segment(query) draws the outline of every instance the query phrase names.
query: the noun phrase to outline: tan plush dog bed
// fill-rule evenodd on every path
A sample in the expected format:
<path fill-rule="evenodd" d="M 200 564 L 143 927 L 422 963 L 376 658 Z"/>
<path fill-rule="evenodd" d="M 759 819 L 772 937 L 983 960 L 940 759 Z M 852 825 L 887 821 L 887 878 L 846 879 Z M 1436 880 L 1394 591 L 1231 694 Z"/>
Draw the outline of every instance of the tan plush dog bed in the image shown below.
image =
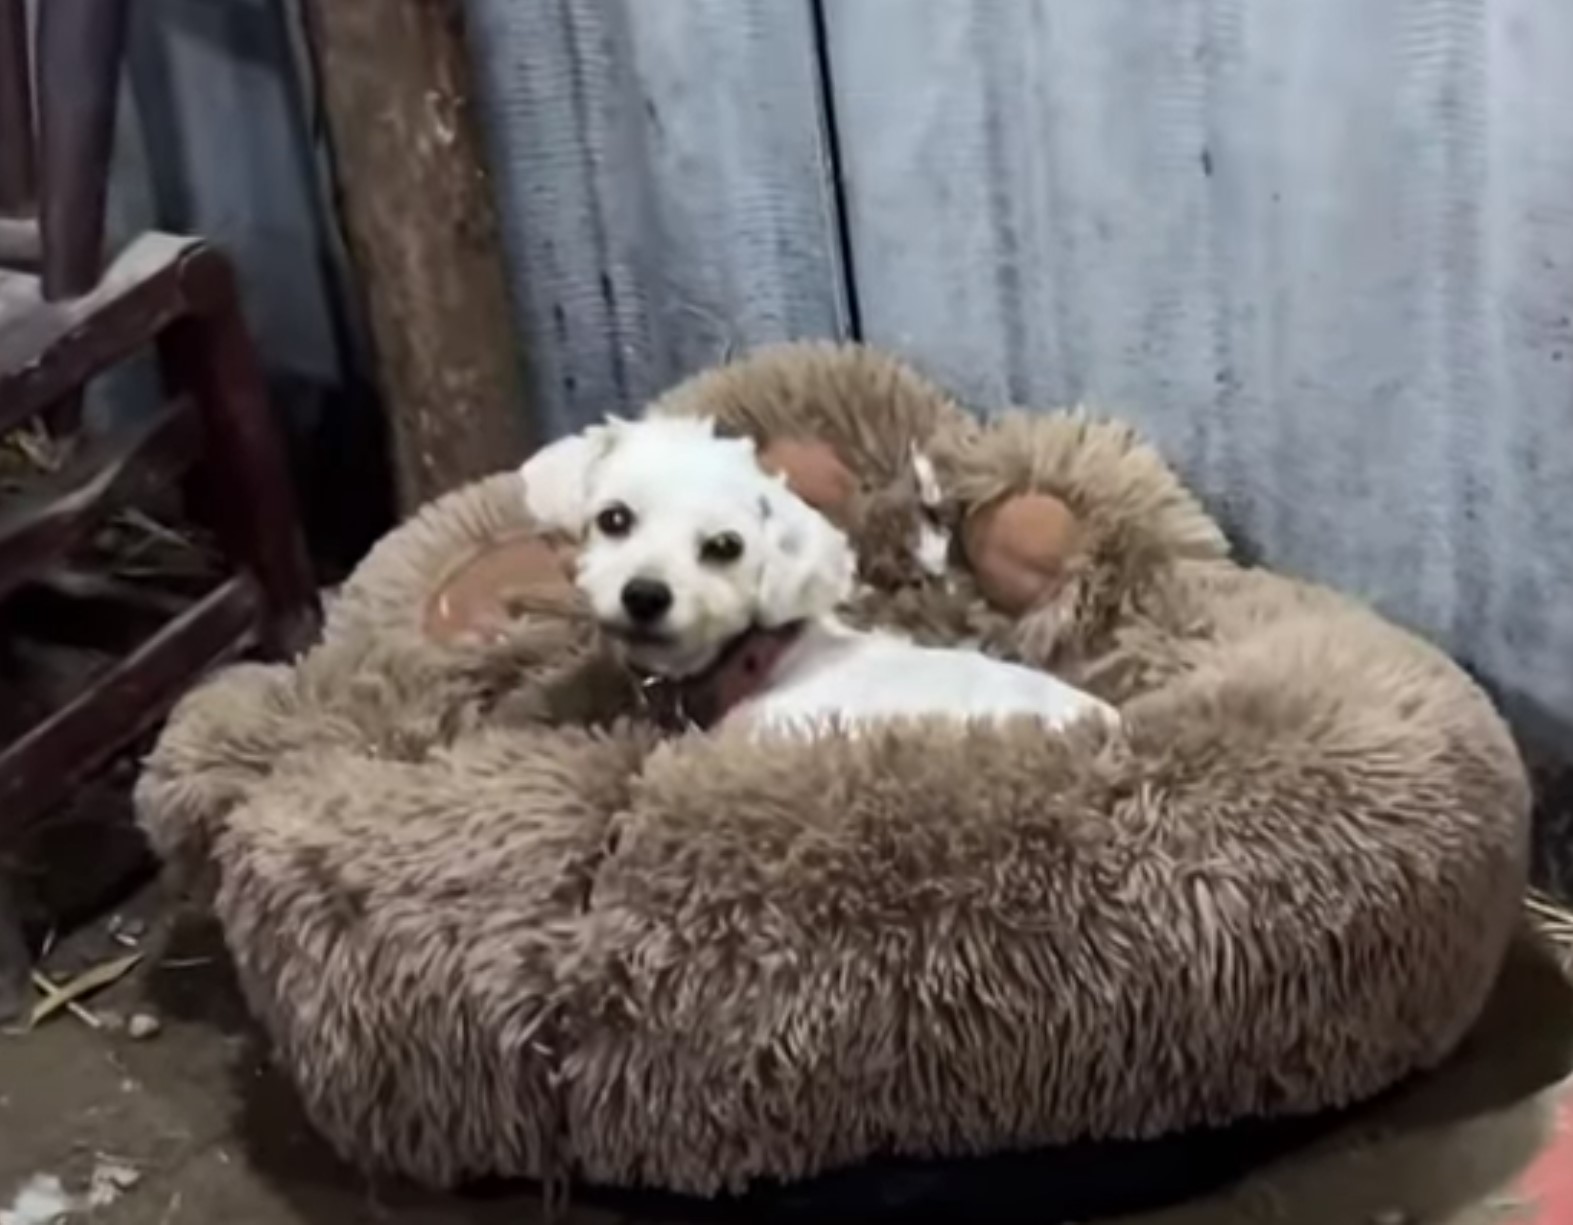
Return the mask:
<path fill-rule="evenodd" d="M 1307 1113 L 1365 1098 L 1449 1053 L 1481 1008 L 1514 923 L 1526 865 L 1528 788 L 1510 737 L 1482 693 L 1440 653 L 1340 596 L 1229 561 L 1221 533 L 1160 459 L 1125 427 L 1054 414 L 977 424 L 903 366 L 859 349 L 788 346 L 690 381 L 655 408 L 710 413 L 775 445 L 775 461 L 850 528 L 877 583 L 857 615 L 1044 664 L 1122 706 L 1123 732 L 909 726 L 865 739 L 722 746 L 704 736 L 664 737 L 641 719 L 635 693 L 575 609 L 561 556 L 529 534 L 517 477 L 499 476 L 446 497 L 381 543 L 332 605 L 323 644 L 292 666 L 236 666 L 188 698 L 174 717 L 140 784 L 141 817 L 162 853 L 205 868 L 243 986 L 317 1124 L 347 1156 L 443 1185 L 483 1175 L 562 1177 L 708 1193 L 840 1167 L 877 1154 L 958 1156 L 1096 1138 L 1146 1137 L 1243 1118 Z M 918 508 L 906 481 L 912 442 L 928 448 L 958 503 L 950 509 L 968 557 L 948 585 L 915 581 L 896 546 Z"/>

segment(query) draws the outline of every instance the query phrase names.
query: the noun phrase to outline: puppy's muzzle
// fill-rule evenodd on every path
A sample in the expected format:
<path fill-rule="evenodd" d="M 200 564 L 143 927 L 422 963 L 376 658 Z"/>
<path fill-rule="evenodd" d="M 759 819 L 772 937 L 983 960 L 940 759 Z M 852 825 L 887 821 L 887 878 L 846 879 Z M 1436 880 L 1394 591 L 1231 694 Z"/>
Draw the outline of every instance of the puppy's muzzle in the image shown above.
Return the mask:
<path fill-rule="evenodd" d="M 635 578 L 628 581 L 621 591 L 620 601 L 626 615 L 633 626 L 643 629 L 653 628 L 667 614 L 673 604 L 673 592 L 665 582 L 648 578 Z"/>

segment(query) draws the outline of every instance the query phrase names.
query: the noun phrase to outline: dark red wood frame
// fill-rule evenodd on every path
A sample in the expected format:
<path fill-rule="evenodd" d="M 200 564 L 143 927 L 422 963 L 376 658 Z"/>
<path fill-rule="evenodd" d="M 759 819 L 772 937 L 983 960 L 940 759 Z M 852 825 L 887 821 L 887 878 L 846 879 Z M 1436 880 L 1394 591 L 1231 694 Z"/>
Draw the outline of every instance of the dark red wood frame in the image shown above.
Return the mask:
<path fill-rule="evenodd" d="M 15 898 L 4 873 L 9 852 L 87 775 L 113 758 L 162 717 L 180 694 L 214 664 L 249 649 L 288 655 L 316 634 L 318 608 L 293 496 L 231 266 L 219 251 L 194 238 L 145 234 L 103 266 L 104 209 L 129 0 L 46 0 L 30 39 L 23 0 L 0 0 L 0 435 L 40 415 L 78 430 L 75 407 L 88 380 L 149 346 L 159 357 L 169 403 L 149 422 L 106 438 L 80 438 L 73 463 L 49 487 L 0 505 L 0 601 L 44 601 L 53 626 L 76 633 L 161 622 L 73 699 L 0 750 L 0 1006 L 25 994 L 28 965 Z M 182 604 L 66 567 L 66 554 L 111 513 L 149 489 L 179 481 L 232 564 L 232 574 L 204 597 Z"/>

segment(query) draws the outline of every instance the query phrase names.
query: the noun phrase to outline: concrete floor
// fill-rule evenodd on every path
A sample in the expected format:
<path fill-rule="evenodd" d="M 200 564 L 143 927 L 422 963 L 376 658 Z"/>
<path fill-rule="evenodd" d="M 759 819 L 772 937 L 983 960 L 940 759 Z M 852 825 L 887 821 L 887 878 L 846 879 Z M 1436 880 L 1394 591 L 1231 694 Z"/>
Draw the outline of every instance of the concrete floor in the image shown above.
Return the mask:
<path fill-rule="evenodd" d="M 472 1201 L 374 1184 L 339 1163 L 306 1123 L 286 1082 L 273 1071 L 247 1017 L 217 939 L 210 931 L 186 929 L 159 968 L 138 970 L 90 1001 L 91 1012 L 118 1025 L 140 1013 L 160 1018 L 158 1035 L 138 1041 L 125 1032 L 96 1032 L 74 1016 L 57 1017 L 29 1033 L 0 1036 L 0 1225 L 18 1205 L 17 1194 L 40 1176 L 57 1176 L 68 1193 L 86 1191 L 96 1170 L 131 1171 L 109 1205 L 63 1219 L 117 1225 L 501 1225 L 536 1219 L 537 1201 L 529 1194 Z M 54 981 L 127 951 L 102 924 L 74 937 L 48 959 Z M 574 1225 L 610 1225 L 630 1218 L 591 1213 L 574 1216 Z M 126 908 L 132 930 L 146 923 L 145 905 Z"/>
<path fill-rule="evenodd" d="M 187 936 L 159 969 L 140 971 L 90 1002 L 95 1014 L 157 1013 L 163 1031 L 144 1040 L 92 1030 L 76 1017 L 60 1017 L 29 1033 L 0 1037 L 0 1225 L 35 1225 L 19 1212 L 19 1192 L 41 1176 L 56 1176 L 69 1193 L 108 1173 L 107 1204 L 65 1219 L 128 1225 L 497 1225 L 539 1219 L 539 1202 L 526 1193 L 478 1199 L 433 1195 L 368 1181 L 339 1164 L 306 1125 L 286 1085 L 267 1068 L 212 936 Z M 1515 1180 L 1547 1140 L 1557 1087 L 1573 1072 L 1573 990 L 1544 957 L 1517 954 L 1483 1025 L 1450 1067 L 1400 1096 L 1358 1127 L 1255 1176 L 1223 1195 L 1142 1219 L 1145 1225 L 1479 1225 L 1540 1220 Z M 101 926 L 64 945 L 49 961 L 57 978 L 121 948 Z M 576 1206 L 567 1219 L 577 1225 L 609 1225 L 641 1218 Z"/>

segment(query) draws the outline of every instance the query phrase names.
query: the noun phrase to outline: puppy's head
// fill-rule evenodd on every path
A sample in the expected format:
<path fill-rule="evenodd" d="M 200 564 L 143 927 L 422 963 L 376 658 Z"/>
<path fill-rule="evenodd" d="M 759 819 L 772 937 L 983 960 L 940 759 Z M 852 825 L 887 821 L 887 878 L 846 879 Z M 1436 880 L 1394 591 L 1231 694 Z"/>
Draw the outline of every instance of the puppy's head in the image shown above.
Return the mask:
<path fill-rule="evenodd" d="M 708 667 L 727 643 L 752 626 L 774 627 L 829 612 L 852 593 L 856 562 L 848 541 L 831 523 L 759 467 L 752 441 L 717 437 L 708 419 L 657 418 L 635 422 L 610 422 L 548 446 L 522 466 L 527 507 L 540 527 L 569 533 L 581 541 L 575 579 L 603 628 L 624 644 L 631 661 L 645 671 L 668 676 L 689 676 Z"/>

